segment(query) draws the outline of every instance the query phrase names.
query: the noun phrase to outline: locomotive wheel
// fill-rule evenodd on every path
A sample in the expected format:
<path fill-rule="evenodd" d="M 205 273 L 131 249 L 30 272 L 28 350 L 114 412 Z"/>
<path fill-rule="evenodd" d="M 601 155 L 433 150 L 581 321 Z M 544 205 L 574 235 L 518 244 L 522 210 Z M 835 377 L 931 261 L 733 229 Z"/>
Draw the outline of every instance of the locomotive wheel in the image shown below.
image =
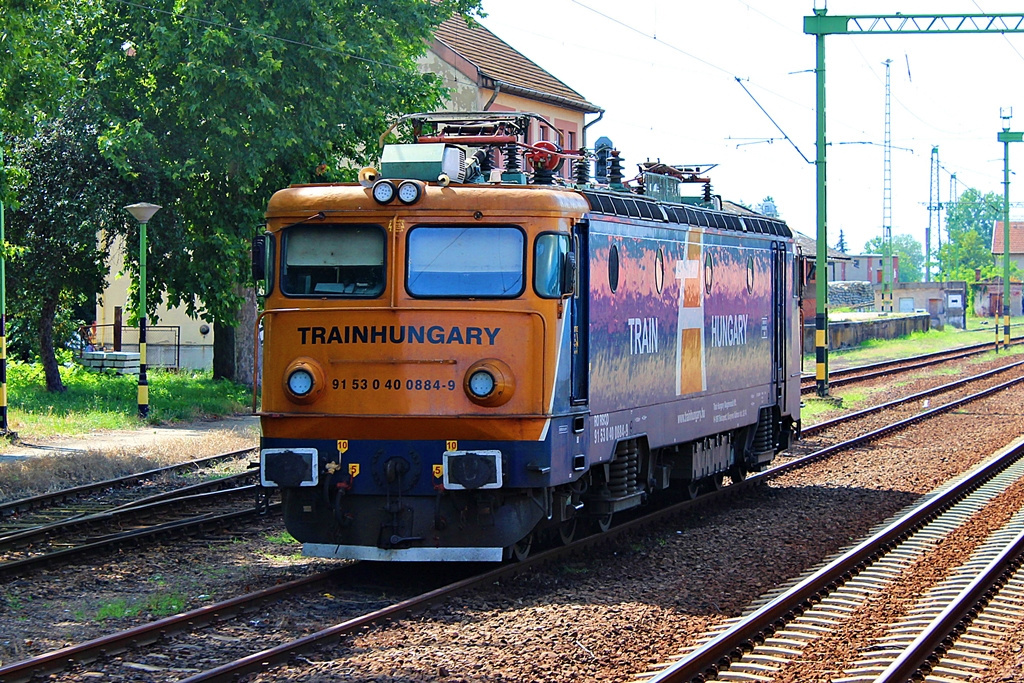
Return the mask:
<path fill-rule="evenodd" d="M 747 475 L 747 469 L 742 465 L 735 465 L 729 469 L 729 474 L 733 483 L 737 483 L 744 480 Z"/>
<path fill-rule="evenodd" d="M 701 484 L 700 480 L 692 480 L 687 485 L 687 492 L 691 500 L 696 498 L 700 495 L 701 491 Z"/>
<path fill-rule="evenodd" d="M 573 518 L 562 523 L 558 528 L 558 537 L 562 545 L 567 545 L 573 542 L 575 538 L 577 530 L 577 518 L 573 516 Z"/>
<path fill-rule="evenodd" d="M 533 531 L 522 539 L 506 549 L 506 555 L 507 559 L 511 559 L 518 562 L 526 560 L 529 557 L 532 547 L 534 536 Z"/>
<path fill-rule="evenodd" d="M 611 527 L 613 514 L 611 513 L 595 518 L 594 522 L 597 530 L 601 533 L 607 532 Z"/>
<path fill-rule="evenodd" d="M 707 481 L 709 490 L 714 491 L 721 490 L 724 485 L 724 473 L 718 473 L 711 476 Z"/>

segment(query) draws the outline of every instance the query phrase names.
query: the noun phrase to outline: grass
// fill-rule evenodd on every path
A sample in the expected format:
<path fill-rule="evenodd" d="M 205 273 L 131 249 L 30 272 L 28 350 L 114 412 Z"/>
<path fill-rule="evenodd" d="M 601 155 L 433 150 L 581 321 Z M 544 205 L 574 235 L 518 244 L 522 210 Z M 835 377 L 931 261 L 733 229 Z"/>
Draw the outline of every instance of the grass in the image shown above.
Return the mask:
<path fill-rule="evenodd" d="M 41 365 L 8 360 L 8 425 L 11 430 L 41 436 L 80 434 L 96 430 L 131 429 L 139 427 L 138 410 L 138 379 L 134 376 L 87 370 L 73 362 L 68 355 L 60 369 L 62 380 L 67 390 L 62 393 L 47 392 Z M 242 385 L 224 380 L 213 380 L 210 372 L 185 370 L 171 371 L 157 369 L 148 372 L 150 413 L 147 422 L 153 424 L 193 421 L 250 412 L 252 391 Z"/>
<path fill-rule="evenodd" d="M 280 534 L 267 535 L 267 540 L 271 543 L 285 545 L 290 545 L 298 543 L 294 537 L 288 531 L 282 531 Z"/>
<path fill-rule="evenodd" d="M 244 386 L 223 380 L 213 380 L 211 372 L 155 370 L 149 373 L 151 415 L 145 423 L 137 418 L 137 377 L 91 372 L 67 359 L 61 367 L 62 379 L 67 389 L 64 393 L 47 393 L 41 366 L 14 361 L 8 363 L 8 427 L 29 443 L 60 441 L 60 437 L 96 436 L 96 449 L 55 452 L 50 456 L 0 462 L 0 501 L 11 500 L 69 487 L 118 477 L 161 466 L 253 445 L 254 435 L 227 429 L 209 429 L 201 439 L 182 437 L 132 444 L 100 446 L 103 432 L 114 430 L 132 432 L 151 425 L 198 421 L 251 412 L 251 391 Z M 9 441 L 0 441 L 0 453 L 18 446 Z M 214 477 L 235 471 L 233 466 L 225 465 Z"/>
<path fill-rule="evenodd" d="M 967 318 L 967 330 L 958 329 L 949 324 L 942 330 L 930 330 L 926 332 L 918 332 L 896 339 L 876 339 L 868 340 L 853 348 L 833 350 L 829 351 L 830 365 L 834 360 L 837 366 L 861 365 L 888 359 L 905 357 L 940 351 L 955 347 L 967 346 L 985 342 L 995 342 L 996 322 L 991 318 Z M 1011 317 L 1011 339 L 1019 339 L 1024 333 L 1019 326 L 1024 325 L 1024 317 Z M 815 365 L 815 355 L 813 351 L 804 355 L 803 367 L 813 369 Z M 1002 336 L 1002 327 L 1000 323 L 999 332 Z"/>
<path fill-rule="evenodd" d="M 175 591 L 161 592 L 148 596 L 142 601 L 129 600 L 122 598 L 104 604 L 99 607 L 94 618 L 97 622 L 109 619 L 119 619 L 138 616 L 144 614 L 154 617 L 162 617 L 177 614 L 183 612 L 188 602 L 187 598 L 183 593 Z"/>

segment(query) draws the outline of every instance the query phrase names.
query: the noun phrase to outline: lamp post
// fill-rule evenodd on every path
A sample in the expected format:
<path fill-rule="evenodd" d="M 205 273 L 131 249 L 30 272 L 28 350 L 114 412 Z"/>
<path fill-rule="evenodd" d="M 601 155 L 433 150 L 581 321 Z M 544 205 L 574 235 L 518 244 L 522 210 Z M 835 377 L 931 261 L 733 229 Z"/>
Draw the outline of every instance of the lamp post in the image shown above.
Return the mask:
<path fill-rule="evenodd" d="M 149 411 L 149 406 L 146 351 L 146 327 L 147 323 L 146 312 L 146 256 L 147 252 L 146 227 L 148 222 L 162 206 L 142 202 L 123 207 L 139 222 L 140 232 L 139 275 L 139 338 L 140 360 L 138 383 L 138 415 L 141 420 L 147 418 Z"/>
<path fill-rule="evenodd" d="M 1004 180 L 1003 223 L 1003 297 L 1002 314 L 1004 322 L 1004 346 L 1008 348 L 1010 341 L 1010 293 L 1009 272 L 1010 226 L 1009 203 L 1009 184 L 1010 186 L 1008 157 L 1010 142 L 1024 142 L 1024 132 L 1014 132 L 1009 130 L 1010 126 L 1009 122 L 1012 115 L 1012 108 L 1006 109 L 1000 108 L 1000 116 L 1003 121 L 1003 128 L 997 137 L 998 141 L 1003 143 L 1004 151 Z M 997 338 L 996 347 L 998 351 L 998 321 L 997 324 Z"/>

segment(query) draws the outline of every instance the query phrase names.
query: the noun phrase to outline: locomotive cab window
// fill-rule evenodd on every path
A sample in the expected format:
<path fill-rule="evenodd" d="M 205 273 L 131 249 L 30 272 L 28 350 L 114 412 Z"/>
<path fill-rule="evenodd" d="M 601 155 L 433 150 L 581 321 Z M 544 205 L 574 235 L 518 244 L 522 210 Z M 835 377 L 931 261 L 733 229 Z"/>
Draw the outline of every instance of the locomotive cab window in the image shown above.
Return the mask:
<path fill-rule="evenodd" d="M 384 273 L 385 233 L 379 225 L 335 225 L 302 225 L 294 226 L 285 231 L 282 242 L 282 256 L 281 289 L 284 294 L 295 296 L 361 298 L 378 297 L 384 292 Z"/>
<path fill-rule="evenodd" d="M 417 226 L 408 233 L 407 289 L 412 296 L 447 298 L 514 298 L 522 294 L 524 287 L 525 235 L 519 228 L 510 226 L 464 227 L 460 226 Z"/>
<path fill-rule="evenodd" d="M 564 234 L 546 233 L 537 237 L 535 247 L 534 262 L 534 286 L 538 296 L 545 298 L 558 298 L 567 293 L 574 281 L 574 273 L 568 272 L 574 265 L 574 261 L 569 257 L 570 247 L 569 236 Z"/>

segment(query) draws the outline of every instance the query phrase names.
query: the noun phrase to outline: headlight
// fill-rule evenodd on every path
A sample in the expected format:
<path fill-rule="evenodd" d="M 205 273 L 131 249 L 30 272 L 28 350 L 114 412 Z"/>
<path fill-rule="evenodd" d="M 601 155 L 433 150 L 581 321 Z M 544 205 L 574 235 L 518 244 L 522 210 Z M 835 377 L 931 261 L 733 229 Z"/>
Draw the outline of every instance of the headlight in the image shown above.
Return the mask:
<path fill-rule="evenodd" d="M 312 390 L 313 386 L 313 378 L 309 371 L 303 368 L 300 368 L 293 371 L 288 377 L 287 381 L 289 389 L 297 396 L 304 396 Z"/>
<path fill-rule="evenodd" d="M 488 370 L 482 369 L 471 374 L 468 381 L 468 386 L 471 394 L 479 398 L 485 398 L 493 393 L 496 383 L 492 374 Z"/>
<path fill-rule="evenodd" d="M 511 399 L 515 389 L 515 380 L 511 369 L 507 363 L 496 359 L 486 359 L 472 364 L 467 371 L 463 379 L 464 391 L 469 399 L 480 406 L 495 407 L 503 405 Z"/>
<path fill-rule="evenodd" d="M 311 358 L 303 357 L 292 361 L 285 369 L 283 376 L 283 381 L 285 393 L 288 399 L 294 403 L 307 404 L 316 401 L 322 394 L 326 385 L 325 374 L 320 364 Z"/>
<path fill-rule="evenodd" d="M 372 192 L 373 197 L 379 204 L 389 204 L 395 197 L 397 189 L 395 185 L 391 180 L 384 179 L 378 181 L 373 185 Z"/>
<path fill-rule="evenodd" d="M 422 195 L 422 189 L 419 183 L 407 180 L 400 183 L 397 191 L 397 195 L 400 202 L 407 205 L 419 201 Z"/>

